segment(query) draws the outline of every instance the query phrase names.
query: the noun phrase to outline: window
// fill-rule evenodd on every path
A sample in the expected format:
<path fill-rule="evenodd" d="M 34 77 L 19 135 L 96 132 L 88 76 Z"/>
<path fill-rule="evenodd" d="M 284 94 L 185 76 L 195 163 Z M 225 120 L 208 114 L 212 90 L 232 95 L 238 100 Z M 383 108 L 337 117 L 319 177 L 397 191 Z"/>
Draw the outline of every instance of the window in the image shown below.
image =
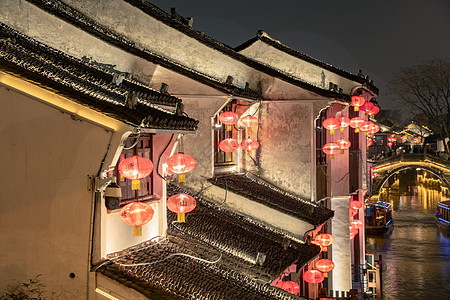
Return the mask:
<path fill-rule="evenodd" d="M 148 158 L 153 162 L 153 157 L 152 146 L 153 141 L 151 133 L 146 135 L 141 135 L 135 146 L 130 149 L 128 149 L 136 143 L 136 137 L 128 138 L 128 139 L 120 157 L 119 161 L 116 166 L 115 173 L 117 178 L 117 184 L 121 187 L 122 195 L 120 206 L 121 207 L 131 202 L 136 198 L 142 201 L 152 200 L 154 198 L 153 193 L 153 185 L 154 181 L 153 178 L 155 170 L 148 176 L 140 181 L 140 190 L 132 190 L 131 186 L 132 180 L 127 179 L 120 175 L 118 171 L 118 165 L 122 160 L 135 155 Z M 156 167 L 154 164 L 154 170 Z"/>

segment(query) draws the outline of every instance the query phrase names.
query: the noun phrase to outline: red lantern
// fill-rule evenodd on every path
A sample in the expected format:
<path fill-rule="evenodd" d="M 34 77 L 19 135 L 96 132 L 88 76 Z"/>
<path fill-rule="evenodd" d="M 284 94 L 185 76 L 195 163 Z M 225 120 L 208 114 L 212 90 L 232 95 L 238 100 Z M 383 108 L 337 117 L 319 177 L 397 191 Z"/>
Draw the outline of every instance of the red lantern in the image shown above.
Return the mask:
<path fill-rule="evenodd" d="M 350 222 L 351 226 L 352 227 L 357 229 L 363 226 L 362 221 L 360 220 L 353 220 Z"/>
<path fill-rule="evenodd" d="M 355 200 L 350 202 L 350 207 L 354 209 L 360 209 L 362 207 L 362 203 L 361 201 L 357 201 Z"/>
<path fill-rule="evenodd" d="M 300 290 L 300 289 L 298 284 L 292 281 L 281 281 L 275 286 L 286 291 L 297 296 Z"/>
<path fill-rule="evenodd" d="M 253 127 L 257 125 L 258 125 L 258 118 L 251 115 L 248 115 L 242 118 L 241 118 L 240 122 L 243 126 L 247 128 Z"/>
<path fill-rule="evenodd" d="M 324 273 L 327 273 L 333 270 L 335 266 L 335 265 L 332 260 L 326 259 L 321 259 L 317 261 L 315 265 L 317 270 L 318 270 Z"/>
<path fill-rule="evenodd" d="M 390 147 L 394 144 L 391 142 L 389 142 L 386 144 Z"/>
<path fill-rule="evenodd" d="M 229 153 L 233 152 L 239 148 L 239 145 L 237 141 L 233 139 L 230 138 L 222 140 L 219 144 L 219 148 L 224 152 Z"/>
<path fill-rule="evenodd" d="M 350 227 L 350 239 L 353 240 L 356 235 L 356 233 L 357 235 L 359 231 L 358 228 Z"/>
<path fill-rule="evenodd" d="M 340 127 L 341 123 L 335 118 L 328 118 L 323 121 L 323 127 L 329 130 L 331 135 L 334 135 L 336 129 Z"/>
<path fill-rule="evenodd" d="M 148 223 L 153 217 L 154 211 L 148 204 L 140 202 L 131 202 L 123 207 L 120 212 L 120 217 L 122 221 L 126 224 L 133 227 L 133 236 L 142 236 L 142 226 Z"/>
<path fill-rule="evenodd" d="M 126 178 L 132 180 L 132 190 L 140 190 L 140 180 L 150 175 L 153 169 L 153 165 L 150 159 L 144 157 L 138 156 L 132 156 L 121 161 L 118 166 L 118 170 L 121 175 Z"/>
<path fill-rule="evenodd" d="M 336 141 L 336 142 L 339 146 L 341 150 L 340 153 L 343 154 L 344 154 L 344 150 L 348 150 L 350 148 L 351 144 L 352 143 L 348 140 L 344 139 L 339 139 L 337 140 Z"/>
<path fill-rule="evenodd" d="M 370 121 L 366 121 L 362 123 L 359 127 L 360 130 L 364 132 L 369 132 L 373 127 L 374 123 Z"/>
<path fill-rule="evenodd" d="M 324 280 L 324 276 L 322 272 L 318 270 L 309 270 L 305 272 L 304 271 L 302 278 L 303 276 L 303 280 L 308 283 L 315 284 L 322 282 Z"/>
<path fill-rule="evenodd" d="M 242 149 L 246 150 L 249 157 L 250 156 L 252 155 L 252 151 L 258 149 L 259 147 L 259 142 L 248 137 L 248 138 L 242 141 L 241 144 Z"/>
<path fill-rule="evenodd" d="M 235 113 L 231 111 L 225 111 L 227 112 L 223 112 L 219 115 L 219 119 L 223 124 L 227 125 L 227 131 L 231 131 L 232 129 L 231 125 L 233 125 L 239 118 L 239 116 Z"/>
<path fill-rule="evenodd" d="M 373 144 L 373 140 L 372 139 L 368 137 L 367 140 L 367 147 L 369 147 Z"/>
<path fill-rule="evenodd" d="M 175 174 L 178 174 L 178 181 L 181 182 L 185 182 L 185 173 L 192 171 L 196 166 L 196 160 L 191 156 L 182 152 L 180 152 L 170 157 L 167 163 L 169 171 Z"/>
<path fill-rule="evenodd" d="M 364 97 L 355 95 L 351 97 L 351 103 L 353 107 L 354 105 L 354 111 L 359 111 L 359 107 L 363 105 L 365 102 L 365 101 Z"/>
<path fill-rule="evenodd" d="M 379 107 L 374 105 L 373 108 L 367 113 L 372 117 L 374 115 L 379 113 L 380 112 L 380 108 Z"/>
<path fill-rule="evenodd" d="M 359 131 L 359 127 L 366 121 L 362 118 L 359 117 L 355 117 L 350 120 L 350 127 L 354 128 L 355 129 L 355 133 L 358 133 Z"/>
<path fill-rule="evenodd" d="M 167 203 L 167 208 L 171 211 L 177 213 L 177 218 L 178 222 L 185 222 L 185 213 L 191 212 L 196 206 L 196 200 L 191 196 L 183 193 L 179 193 L 168 198 Z"/>
<path fill-rule="evenodd" d="M 348 127 L 350 124 L 350 118 L 343 116 L 337 118 L 340 124 L 340 131 L 343 132 L 344 132 L 345 127 Z"/>
<path fill-rule="evenodd" d="M 330 155 L 330 159 L 334 159 L 334 154 L 336 154 L 339 149 L 340 151 L 340 146 L 336 143 L 327 143 L 322 147 L 322 151 L 326 154 Z"/>
<path fill-rule="evenodd" d="M 315 241 L 318 243 L 323 247 L 327 247 L 331 245 L 334 241 L 334 237 L 330 234 L 326 233 L 322 233 L 322 234 L 317 235 L 314 240 Z"/>
<path fill-rule="evenodd" d="M 367 115 L 369 111 L 373 109 L 374 105 L 372 102 L 370 102 L 366 101 L 360 108 L 360 110 L 364 111 Z"/>
<path fill-rule="evenodd" d="M 370 134 L 374 134 L 378 132 L 380 129 L 381 128 L 377 125 L 373 123 L 372 124 L 372 128 L 368 131 Z"/>

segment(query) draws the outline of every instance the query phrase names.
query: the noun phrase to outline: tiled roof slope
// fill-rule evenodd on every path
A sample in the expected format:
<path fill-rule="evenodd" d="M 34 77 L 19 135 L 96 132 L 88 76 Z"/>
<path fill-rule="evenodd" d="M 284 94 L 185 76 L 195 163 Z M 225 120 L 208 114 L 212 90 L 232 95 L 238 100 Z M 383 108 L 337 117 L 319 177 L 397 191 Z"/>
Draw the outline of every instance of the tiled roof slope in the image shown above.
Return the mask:
<path fill-rule="evenodd" d="M 101 25 L 59 0 L 27 0 L 50 13 L 107 42 L 121 49 L 189 77 L 224 92 L 239 96 L 256 99 L 261 98 L 261 92 L 248 89 L 243 89 L 226 83 L 191 68 L 185 66 L 168 58 L 155 53 L 141 46 L 121 35 Z M 171 27 L 176 29 L 185 34 L 212 48 L 221 52 L 259 71 L 278 78 L 322 96 L 337 99 L 348 101 L 350 100 L 350 96 L 310 84 L 300 79 L 249 58 L 237 52 L 230 47 L 223 44 L 192 28 L 173 18 L 168 14 L 145 0 L 124 0 L 149 15 Z M 362 84 L 365 81 L 361 78 L 359 78 Z"/>
<path fill-rule="evenodd" d="M 144 48 L 140 45 L 113 31 L 106 28 L 59 0 L 27 0 L 50 13 L 101 39 L 111 44 L 128 52 L 169 69 L 173 70 L 177 72 L 214 88 L 222 92 L 229 93 L 238 96 L 254 99 L 258 99 L 261 97 L 260 93 L 250 89 L 239 88 L 239 87 L 219 81 L 218 79 L 199 72 Z"/>
<path fill-rule="evenodd" d="M 349 72 L 314 58 L 308 55 L 291 48 L 288 46 L 276 40 L 269 36 L 265 31 L 259 30 L 256 37 L 251 39 L 235 48 L 236 51 L 240 51 L 248 47 L 258 40 L 260 40 L 269 45 L 277 49 L 310 63 L 349 79 L 363 84 L 370 90 L 376 94 L 380 93 L 379 92 L 378 88 L 373 85 L 370 81 L 365 78 Z"/>
<path fill-rule="evenodd" d="M 98 269 L 99 272 L 125 285 L 138 291 L 150 299 L 212 299 L 222 300 L 249 299 L 303 299 L 272 286 L 255 281 L 247 276 L 226 268 L 223 264 L 227 259 L 217 251 L 193 240 L 173 236 L 169 236 L 158 242 L 147 242 L 125 250 L 112 257 L 110 263 Z M 200 260 L 191 257 L 201 258 Z"/>
<path fill-rule="evenodd" d="M 17 32 L 6 25 L 0 23 L 0 70 L 10 73 L 49 89 L 74 101 L 130 125 L 158 129 L 186 130 L 193 131 L 197 129 L 198 121 L 184 116 L 179 116 L 168 111 L 157 108 L 156 105 L 177 106 L 182 100 L 167 94 L 160 93 L 136 81 L 124 78 L 119 85 L 113 82 L 114 73 L 91 66 L 80 60 L 67 55 L 62 52 L 47 46 Z M 126 104 L 129 97 L 134 97 L 138 100 L 134 109 L 128 108 Z"/>
<path fill-rule="evenodd" d="M 110 261 L 105 263 L 98 271 L 115 280 L 138 291 L 151 299 L 295 299 L 302 299 L 270 285 L 287 267 L 295 263 L 302 267 L 320 253 L 320 248 L 314 244 L 309 245 L 297 242 L 250 219 L 236 214 L 197 195 L 197 206 L 194 211 L 187 214 L 185 223 L 176 222 L 176 214 L 169 211 L 168 216 L 169 225 L 167 238 L 159 241 L 149 241 L 109 256 Z M 192 195 L 193 194 L 174 185 L 168 185 L 168 196 L 182 191 Z M 257 252 L 266 256 L 262 264 L 256 264 Z"/>
<path fill-rule="evenodd" d="M 229 174 L 217 176 L 209 181 L 213 183 L 259 203 L 293 216 L 314 225 L 319 225 L 325 222 L 334 216 L 334 211 L 307 200 L 300 198 L 272 185 L 264 180 L 244 174 Z"/>
<path fill-rule="evenodd" d="M 169 226 L 169 232 L 173 234 L 183 234 L 197 239 L 214 247 L 233 258 L 228 267 L 265 283 L 269 283 L 275 279 L 288 267 L 294 263 L 303 266 L 320 253 L 320 249 L 314 245 L 309 245 L 295 240 L 290 236 L 274 230 L 247 217 L 241 216 L 231 211 L 193 194 L 197 201 L 197 208 L 191 213 L 186 214 L 186 223 L 175 223 L 176 214 L 168 211 L 168 220 L 173 223 Z M 192 194 L 170 185 L 168 189 L 168 196 L 181 192 Z M 266 256 L 263 265 L 256 264 L 258 253 Z"/>

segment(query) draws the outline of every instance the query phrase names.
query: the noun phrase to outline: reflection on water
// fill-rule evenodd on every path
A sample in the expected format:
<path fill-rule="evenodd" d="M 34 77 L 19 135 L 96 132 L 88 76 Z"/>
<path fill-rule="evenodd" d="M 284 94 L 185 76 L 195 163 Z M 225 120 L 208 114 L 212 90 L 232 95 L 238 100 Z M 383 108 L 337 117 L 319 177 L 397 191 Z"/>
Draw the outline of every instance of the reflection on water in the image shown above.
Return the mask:
<path fill-rule="evenodd" d="M 431 190 L 419 182 L 414 186 L 402 186 L 401 177 L 387 190 L 388 196 L 386 200 L 392 204 L 393 209 L 394 229 L 390 237 L 367 237 L 366 248 L 369 253 L 381 254 L 383 258 L 383 299 L 450 299 L 450 240 L 441 235 L 435 224 L 434 218 L 437 202 L 448 199 L 442 197 L 441 189 L 433 185 Z"/>

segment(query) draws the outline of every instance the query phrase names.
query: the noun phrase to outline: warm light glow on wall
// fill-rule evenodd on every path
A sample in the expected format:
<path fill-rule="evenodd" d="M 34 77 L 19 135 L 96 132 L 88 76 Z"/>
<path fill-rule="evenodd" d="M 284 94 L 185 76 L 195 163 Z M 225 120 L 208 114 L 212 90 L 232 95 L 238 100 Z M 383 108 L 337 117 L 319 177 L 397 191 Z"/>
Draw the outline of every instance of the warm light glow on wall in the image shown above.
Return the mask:
<path fill-rule="evenodd" d="M 98 288 L 97 289 L 96 287 L 95 292 L 109 299 L 114 300 L 120 300 L 120 299 L 115 297 L 108 293 Z"/>
<path fill-rule="evenodd" d="M 19 78 L 2 72 L 0 72 L 0 83 L 17 91 L 35 98 L 67 113 L 72 114 L 100 125 L 114 131 L 118 131 L 119 127 L 124 125 L 123 123 L 72 101 L 64 97 L 58 95 L 52 92 L 37 86 L 37 85 L 30 83 Z"/>

